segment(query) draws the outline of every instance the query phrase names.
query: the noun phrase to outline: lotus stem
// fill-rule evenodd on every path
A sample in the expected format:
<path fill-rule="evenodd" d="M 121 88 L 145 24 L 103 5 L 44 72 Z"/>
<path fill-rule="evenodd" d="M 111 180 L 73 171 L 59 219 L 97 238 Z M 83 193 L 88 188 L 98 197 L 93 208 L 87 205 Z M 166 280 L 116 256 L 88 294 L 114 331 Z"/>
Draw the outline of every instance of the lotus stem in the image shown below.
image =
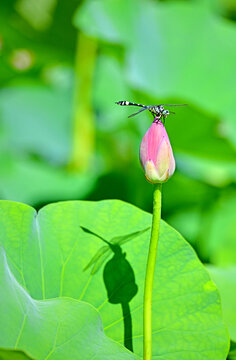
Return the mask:
<path fill-rule="evenodd" d="M 161 184 L 154 184 L 153 205 L 153 210 L 152 229 L 147 262 L 145 282 L 144 291 L 144 297 L 143 320 L 143 332 L 144 336 L 143 345 L 143 360 L 152 360 L 152 296 L 154 276 L 155 268 L 157 253 L 157 249 L 159 236 L 159 232 L 161 213 Z"/>

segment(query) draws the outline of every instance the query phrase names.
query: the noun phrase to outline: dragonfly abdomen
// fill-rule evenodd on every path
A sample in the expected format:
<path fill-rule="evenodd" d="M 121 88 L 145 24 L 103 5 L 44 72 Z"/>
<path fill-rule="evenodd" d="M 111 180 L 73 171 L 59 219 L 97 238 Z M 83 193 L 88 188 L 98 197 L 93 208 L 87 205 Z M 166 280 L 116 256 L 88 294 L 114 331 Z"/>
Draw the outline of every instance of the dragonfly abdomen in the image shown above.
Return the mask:
<path fill-rule="evenodd" d="M 133 106 L 146 107 L 144 105 L 131 102 L 127 101 L 119 101 L 115 103 L 122 106 L 127 106 L 132 105 Z"/>

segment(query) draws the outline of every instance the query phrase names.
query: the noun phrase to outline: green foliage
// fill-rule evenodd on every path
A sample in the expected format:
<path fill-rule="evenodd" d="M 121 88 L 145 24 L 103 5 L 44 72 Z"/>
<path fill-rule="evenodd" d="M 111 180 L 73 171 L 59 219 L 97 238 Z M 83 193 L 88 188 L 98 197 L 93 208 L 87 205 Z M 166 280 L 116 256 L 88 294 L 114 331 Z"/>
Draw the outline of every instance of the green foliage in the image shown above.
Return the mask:
<path fill-rule="evenodd" d="M 236 33 L 234 25 L 212 15 L 208 8 L 202 3 L 186 3 L 180 2 L 159 4 L 151 2 L 141 2 L 137 4 L 134 0 L 124 1 L 117 0 L 112 2 L 106 0 L 100 1 L 85 1 L 83 8 L 78 10 L 74 22 L 84 32 L 103 41 L 118 43 L 126 47 L 128 58 L 126 64 L 126 69 L 130 83 L 140 90 L 157 97 L 170 97 L 174 94 L 176 98 L 188 99 L 209 112 L 226 117 L 233 132 L 228 136 L 235 141 L 234 114 L 234 108 L 233 95 L 235 91 L 235 84 L 232 80 L 232 73 L 236 59 L 235 49 L 231 45 Z M 220 71 L 224 66 L 227 57 L 227 67 L 224 72 Z M 218 89 L 224 89 L 223 93 Z"/>
<path fill-rule="evenodd" d="M 232 193 L 227 196 L 222 197 L 216 205 L 214 210 L 212 213 L 213 221 L 212 219 L 212 224 L 208 229 L 208 242 L 206 246 L 208 247 L 207 251 L 208 251 L 211 263 L 222 266 L 231 265 L 235 264 L 236 258 L 235 226 L 236 220 L 236 214 L 235 210 L 236 206 L 236 198 L 235 193 Z"/>
<path fill-rule="evenodd" d="M 118 100 L 129 100 L 146 104 L 167 103 L 188 103 L 187 107 L 174 109 L 176 114 L 167 118 L 166 126 L 176 159 L 177 169 L 171 180 L 163 188 L 163 218 L 176 228 L 193 246 L 201 260 L 215 265 L 212 275 L 221 293 L 225 318 L 232 336 L 234 317 L 227 287 L 232 279 L 231 272 L 218 266 L 235 266 L 235 186 L 236 172 L 235 72 L 236 54 L 234 45 L 236 33 L 235 1 L 212 0 L 182 1 L 88 0 L 80 4 L 77 0 L 11 0 L 0 2 L 0 54 L 1 58 L 0 75 L 1 86 L 0 95 L 0 198 L 24 202 L 38 208 L 52 201 L 75 199 L 91 199 L 118 198 L 132 203 L 148 211 L 152 210 L 152 187 L 145 180 L 138 159 L 139 147 L 142 137 L 150 125 L 152 117 L 145 112 L 131 119 L 127 118 L 133 109 L 119 107 L 113 103 Z M 96 249 L 92 244 L 87 263 L 83 263 L 82 279 L 92 273 L 87 292 L 96 292 L 105 284 L 94 281 L 114 257 L 108 245 L 102 242 Z M 75 139 L 90 139 L 86 129 L 91 122 L 96 127 L 89 132 L 96 138 L 94 153 L 85 172 L 72 171 L 72 154 L 76 153 L 76 158 L 87 150 Z M 149 237 L 145 225 L 122 232 L 120 236 L 106 236 L 113 245 L 135 248 L 138 240 Z M 26 252 L 19 268 L 25 266 L 27 274 L 31 271 L 36 283 L 30 294 L 35 296 L 36 288 L 41 289 L 37 259 L 30 260 L 31 253 Z M 106 306 L 111 307 L 116 320 L 128 309 L 108 302 L 101 311 L 104 322 Z M 95 235 L 107 235 L 87 224 L 82 224 L 89 232 L 93 230 L 96 234 L 80 232 L 80 238 L 99 240 Z M 97 51 L 91 60 L 86 42 L 81 46 L 80 39 L 88 36 L 96 45 Z M 13 228 L 10 233 L 13 257 L 18 265 L 20 258 L 15 259 L 18 234 Z M 64 261 L 52 259 L 46 263 L 51 272 L 54 264 L 58 275 Z M 131 301 L 141 303 L 141 288 L 135 272 L 135 280 L 131 293 L 138 285 L 138 292 Z M 10 246 L 7 252 L 7 258 L 11 269 L 19 282 L 25 287 L 23 279 L 9 259 Z M 95 63 L 95 71 L 85 75 L 83 70 L 87 60 Z M 124 259 L 123 252 L 113 262 L 122 261 L 125 268 L 130 254 Z M 50 290 L 45 288 L 45 293 L 58 295 L 59 290 Z M 75 125 L 75 113 L 79 118 L 79 130 Z M 62 293 L 70 295 L 70 287 L 62 289 Z M 136 338 L 137 348 L 141 348 L 141 338 Z M 114 326 L 105 331 L 113 335 Z M 84 117 L 84 107 L 91 109 Z M 141 323 L 141 318 L 135 321 L 135 312 L 131 320 Z M 79 282 L 73 276 L 69 283 Z M 121 320 L 119 332 L 123 334 Z M 83 56 L 78 60 L 79 51 Z M 84 247 L 83 254 L 89 251 Z M 41 299 L 42 293 L 36 295 Z"/>
<path fill-rule="evenodd" d="M 80 327 L 84 312 L 95 311 L 86 304 L 76 301 L 82 300 L 96 308 L 100 313 L 106 335 L 119 343 L 124 343 L 138 355 L 142 355 L 142 310 L 144 278 L 150 231 L 151 215 L 123 202 L 111 201 L 91 202 L 73 201 L 48 205 L 39 211 L 38 216 L 33 208 L 15 202 L 2 201 L 0 208 L 0 241 L 6 252 L 6 256 L 11 271 L 15 277 L 14 283 L 22 294 L 28 299 L 19 284 L 25 288 L 36 301 L 37 306 L 44 308 L 48 318 L 57 319 L 61 311 L 67 314 L 65 321 L 73 321 L 68 315 L 72 310 L 72 317 Z M 162 221 L 153 296 L 153 336 L 154 356 L 167 359 L 178 359 L 181 351 L 181 359 L 206 359 L 210 360 L 225 359 L 228 349 L 227 332 L 221 318 L 219 295 L 213 283 L 191 248 L 175 230 Z M 17 330 L 22 323 L 22 317 L 10 316 Z M 91 273 L 90 265 L 101 263 L 96 272 Z M 74 319 L 73 311 L 79 312 L 80 305 L 83 309 L 82 315 Z M 48 339 L 55 339 L 55 327 L 54 332 L 49 331 Z M 77 300 L 62 299 L 54 300 L 45 299 L 69 297 Z M 44 350 L 40 347 L 45 356 L 51 349 Z M 55 309 L 46 312 L 47 306 Z"/>
<path fill-rule="evenodd" d="M 230 350 L 229 354 L 227 358 L 227 360 L 235 360 L 236 358 L 236 343 L 232 342 L 231 343 Z"/>
<path fill-rule="evenodd" d="M 28 152 L 58 164 L 65 164 L 69 155 L 69 146 L 71 127 L 70 115 L 71 101 L 71 89 L 48 86 L 38 82 L 27 82 L 13 84 L 1 91 L 0 104 L 2 115 L 2 121 L 4 128 L 4 133 L 1 140 L 9 144 L 13 149 L 17 148 L 21 151 Z M 56 145 L 60 143 L 60 148 Z"/>
<path fill-rule="evenodd" d="M 220 292 L 222 303 L 223 312 L 224 318 L 229 329 L 230 337 L 233 341 L 236 341 L 236 315 L 235 308 L 236 286 L 236 266 L 226 267 L 228 268 L 222 268 L 210 265 L 206 266 L 210 274 L 212 279 L 215 283 Z"/>
<path fill-rule="evenodd" d="M 0 257 L 0 278 L 1 294 L 0 304 L 1 312 L 0 323 L 1 339 L 0 341 L 1 347 L 16 349 L 22 349 L 37 359 L 90 359 L 93 357 L 99 360 L 103 360 L 107 355 L 111 359 L 135 359 L 134 355 L 130 353 L 121 346 L 107 338 L 103 333 L 101 321 L 97 312 L 93 307 L 86 303 L 71 299 L 54 299 L 46 301 L 40 301 L 32 299 L 26 291 L 17 282 L 9 269 L 5 255 L 2 249 Z"/>
<path fill-rule="evenodd" d="M 151 200 L 147 200 L 145 181 L 138 183 L 142 190 L 137 194 L 133 184 L 141 176 L 137 156 L 139 144 L 150 120 L 145 114 L 131 120 L 127 120 L 128 109 L 120 109 L 113 103 L 121 98 L 146 103 L 163 103 L 188 102 L 188 107 L 176 110 L 176 115 L 168 118 L 167 127 L 176 157 L 178 170 L 189 179 L 195 179 L 220 189 L 235 182 L 235 150 L 232 146 L 236 141 L 234 93 L 235 89 L 235 51 L 232 45 L 235 37 L 235 25 L 212 11 L 216 8 L 203 1 L 195 2 L 143 2 L 113 0 L 87 1 L 75 11 L 78 1 L 42 2 L 38 16 L 33 19 L 25 1 L 17 1 L 16 10 L 10 3 L 2 3 L 0 8 L 2 29 L 2 57 L 4 66 L 0 70 L 3 87 L 0 98 L 0 134 L 1 146 L 14 163 L 28 162 L 29 171 L 18 175 L 17 170 L 7 170 L 4 158 L 0 166 L 4 168 L 5 180 L 0 186 L 0 196 L 5 199 L 23 201 L 33 205 L 54 200 L 86 197 L 93 187 L 94 181 L 98 180 L 92 198 L 102 198 L 99 186 L 104 177 L 115 173 L 115 185 L 110 184 L 111 193 L 117 193 L 117 187 L 123 186 L 121 176 L 126 173 L 125 184 L 127 190 L 118 196 L 146 209 L 151 209 Z M 90 93 L 92 97 L 91 106 L 96 116 L 96 130 L 97 146 L 93 162 L 88 165 L 96 171 L 85 174 L 89 182 L 78 191 L 72 180 L 68 185 L 65 178 L 71 178 L 68 165 L 73 150 L 74 128 L 73 88 L 75 76 L 73 68 L 76 49 L 76 29 L 72 27 L 71 18 L 75 12 L 73 22 L 78 30 L 98 40 L 98 52 L 94 76 L 89 89 L 85 86 L 81 93 Z M 30 64 L 24 68 L 24 57 L 21 48 L 25 49 Z M 47 181 L 43 179 L 44 175 L 51 166 L 53 170 Z M 86 60 L 87 49 L 85 43 L 83 51 Z M 25 187 L 17 185 L 27 179 Z M 61 182 L 58 186 L 58 171 L 61 175 Z M 37 168 L 38 175 L 29 170 Z M 38 190 L 32 191 L 32 182 Z M 77 103 L 83 109 L 82 100 Z M 50 189 L 46 191 L 47 182 Z M 177 186 L 173 178 L 173 186 Z"/>
<path fill-rule="evenodd" d="M 0 184 L 1 187 L 0 192 L 2 198 L 14 199 L 28 203 L 32 203 L 39 205 L 48 201 L 49 199 L 56 200 L 60 197 L 65 199 L 77 197 L 82 197 L 86 195 L 94 184 L 94 178 L 93 174 L 88 175 L 75 173 L 67 174 L 62 169 L 50 166 L 50 165 L 44 162 L 39 162 L 27 157 L 16 158 L 14 155 L 10 155 L 3 152 L 0 156 L 1 171 Z"/>

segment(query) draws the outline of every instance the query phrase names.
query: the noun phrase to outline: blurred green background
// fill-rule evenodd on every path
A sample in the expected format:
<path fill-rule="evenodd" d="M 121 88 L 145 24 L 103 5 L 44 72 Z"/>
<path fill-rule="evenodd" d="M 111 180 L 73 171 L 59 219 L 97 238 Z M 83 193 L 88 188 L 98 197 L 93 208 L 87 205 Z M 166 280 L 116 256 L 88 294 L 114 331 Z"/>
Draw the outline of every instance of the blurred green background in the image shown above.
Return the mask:
<path fill-rule="evenodd" d="M 125 200 L 147 211 L 152 211 L 152 186 L 146 181 L 139 162 L 139 146 L 143 135 L 151 124 L 152 116 L 145 112 L 128 120 L 128 116 L 137 109 L 116 106 L 114 101 L 125 100 L 148 104 L 173 103 L 188 103 L 187 107 L 175 109 L 176 114 L 167 119 L 166 126 L 176 159 L 177 169 L 172 179 L 163 186 L 163 219 L 179 230 L 194 247 L 202 261 L 209 264 L 208 268 L 222 293 L 225 314 L 230 330 L 231 338 L 236 341 L 236 312 L 235 308 L 236 288 L 236 114 L 236 0 L 149 1 L 145 0 L 99 0 L 95 1 L 61 0 L 0 0 L 0 198 L 24 202 L 38 209 L 49 202 L 70 199 L 82 199 L 95 200 L 114 198 Z"/>

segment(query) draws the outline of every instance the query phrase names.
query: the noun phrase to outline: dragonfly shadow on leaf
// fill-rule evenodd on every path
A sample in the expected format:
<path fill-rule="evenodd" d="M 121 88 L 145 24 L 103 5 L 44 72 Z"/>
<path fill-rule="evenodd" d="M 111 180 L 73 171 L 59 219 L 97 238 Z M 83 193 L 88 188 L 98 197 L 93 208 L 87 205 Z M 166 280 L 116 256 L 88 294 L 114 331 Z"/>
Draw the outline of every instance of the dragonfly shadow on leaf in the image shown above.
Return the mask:
<path fill-rule="evenodd" d="M 138 291 L 138 287 L 135 281 L 135 275 L 132 267 L 126 257 L 126 253 L 122 252 L 121 246 L 126 243 L 138 237 L 150 229 L 149 227 L 143 230 L 122 236 L 116 237 L 109 241 L 89 230 L 81 226 L 82 230 L 102 240 L 106 245 L 102 246 L 88 263 L 84 269 L 85 271 L 92 267 L 91 274 L 95 274 L 113 252 L 114 256 L 105 264 L 103 272 L 103 278 L 107 293 L 108 301 L 112 304 L 121 304 L 124 324 L 124 346 L 133 352 L 132 331 L 132 321 L 129 304 Z"/>
<path fill-rule="evenodd" d="M 101 267 L 107 259 L 111 255 L 112 251 L 113 253 L 117 248 L 118 245 L 119 247 L 141 235 L 150 229 L 150 227 L 148 227 L 140 231 L 134 232 L 133 233 L 117 237 L 112 238 L 110 241 L 108 241 L 99 235 L 86 228 L 82 226 L 80 226 L 83 231 L 92 235 L 100 239 L 105 243 L 108 245 L 106 245 L 101 247 L 92 258 L 89 262 L 84 268 L 83 271 L 85 271 L 92 267 L 91 272 L 92 275 L 96 273 Z"/>

